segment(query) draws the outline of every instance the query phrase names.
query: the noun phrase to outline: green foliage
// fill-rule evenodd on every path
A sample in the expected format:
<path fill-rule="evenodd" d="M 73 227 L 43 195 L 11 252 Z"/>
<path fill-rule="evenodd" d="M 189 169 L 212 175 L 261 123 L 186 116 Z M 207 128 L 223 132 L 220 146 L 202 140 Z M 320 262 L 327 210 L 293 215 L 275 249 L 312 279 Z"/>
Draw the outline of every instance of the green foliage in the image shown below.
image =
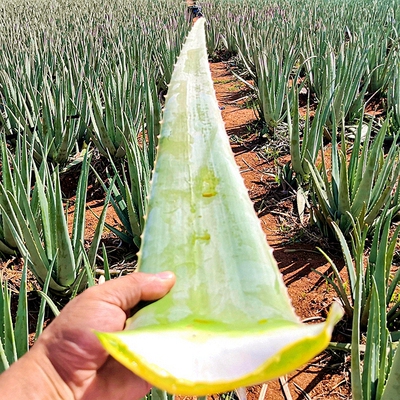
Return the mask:
<path fill-rule="evenodd" d="M 13 320 L 13 308 L 12 293 L 8 287 L 7 282 L 3 280 L 2 273 L 0 276 L 0 373 L 7 369 L 10 365 L 25 354 L 29 348 L 29 313 L 27 297 L 27 269 L 25 265 L 22 274 L 18 298 L 17 309 L 15 320 Z M 45 318 L 45 307 L 48 302 L 56 316 L 58 311 L 51 299 L 47 297 L 47 292 L 49 285 L 51 273 L 49 273 L 45 280 L 42 293 L 41 291 L 42 298 L 36 322 L 36 330 L 35 339 L 39 336 L 43 329 Z"/>
<path fill-rule="evenodd" d="M 387 326 L 389 322 L 387 316 L 388 303 L 387 298 L 389 286 L 389 274 L 394 248 L 394 244 L 398 237 L 399 229 L 397 229 L 392 241 L 388 243 L 389 219 L 385 223 L 379 235 L 375 230 L 374 244 L 372 248 L 365 273 L 362 266 L 365 234 L 361 237 L 359 228 L 354 230 L 353 238 L 356 267 L 355 281 L 353 286 L 354 302 L 351 361 L 352 365 L 352 390 L 353 398 L 362 400 L 381 399 L 387 378 L 390 373 L 397 373 L 392 367 L 393 350 Z M 359 346 L 361 338 L 361 330 L 367 323 L 366 344 L 363 361 L 363 368 L 361 369 L 361 358 Z"/>
<path fill-rule="evenodd" d="M 293 70 L 297 61 L 297 52 L 295 44 L 286 49 L 281 49 L 276 47 L 269 52 L 261 52 L 255 61 L 256 73 L 257 97 L 260 110 L 260 114 L 269 128 L 272 132 L 286 116 L 286 109 L 285 105 L 293 96 L 293 91 L 297 84 L 298 74 L 293 76 Z M 289 84 L 290 78 L 294 81 L 290 89 Z"/>
<path fill-rule="evenodd" d="M 34 162 L 32 152 L 28 151 L 26 137 L 18 137 L 15 153 L 15 157 L 12 156 L 11 152 L 8 150 L 6 140 L 3 134 L 0 145 L 1 149 L 1 171 L 2 181 L 0 185 L 0 254 L 14 255 L 17 251 L 17 245 L 14 239 L 11 228 L 4 214 L 10 215 L 11 211 L 6 200 L 5 193 L 10 192 L 14 194 L 16 198 L 20 199 L 22 197 L 29 198 L 30 194 L 31 180 L 31 172 Z M 18 172 L 21 176 L 22 185 L 16 185 L 16 175 Z M 13 166 L 10 161 L 13 157 Z"/>
<path fill-rule="evenodd" d="M 83 163 L 77 190 L 71 238 L 69 234 L 67 220 L 60 187 L 60 179 L 58 168 L 51 172 L 47 163 L 42 162 L 39 170 L 33 163 L 32 168 L 34 173 L 35 183 L 31 193 L 31 185 L 27 186 L 23 179 L 25 171 L 21 171 L 14 166 L 14 191 L 7 190 L 4 185 L 0 183 L 0 189 L 4 203 L 0 207 L 3 216 L 20 253 L 26 260 L 28 265 L 40 283 L 44 282 L 51 268 L 50 289 L 62 294 L 70 294 L 76 286 L 80 291 L 85 287 L 89 276 L 82 267 L 82 258 L 84 253 L 83 244 L 85 225 L 85 211 L 88 175 L 90 159 L 86 153 Z M 95 257 L 104 224 L 105 215 L 107 207 L 104 207 L 95 235 L 88 254 L 90 266 L 94 268 Z M 8 162 L 14 162 L 8 158 Z M 24 192 L 22 196 L 17 195 Z"/>
<path fill-rule="evenodd" d="M 350 249 L 343 234 L 334 222 L 333 225 L 341 245 L 350 282 L 349 293 L 346 289 L 346 285 L 335 264 L 327 255 L 323 253 L 331 264 L 335 279 L 325 277 L 332 285 L 342 302 L 346 313 L 352 320 L 352 329 L 351 352 L 352 394 L 354 399 L 360 400 L 381 399 L 388 379 L 392 375 L 397 376 L 398 371 L 392 361 L 395 349 L 391 341 L 389 329 L 398 317 L 396 313 L 400 306 L 399 302 L 392 304 L 392 295 L 400 280 L 400 271 L 391 276 L 392 261 L 400 230 L 399 226 L 390 238 L 389 234 L 392 216 L 390 212 L 379 217 L 368 256 L 365 260 L 367 228 L 362 231 L 359 224 L 353 220 L 354 228 L 352 232 L 352 245 Z M 363 357 L 361 356 L 360 343 L 362 339 L 363 331 L 365 338 L 365 349 Z M 389 388 L 398 384 L 391 378 L 392 382 L 387 387 L 388 393 L 394 390 Z"/>
<path fill-rule="evenodd" d="M 296 175 L 297 180 L 301 184 L 307 185 L 310 179 L 310 169 L 309 164 L 314 165 L 323 142 L 323 135 L 329 112 L 329 106 L 323 103 L 319 103 L 312 121 L 310 121 L 309 103 L 308 105 L 304 123 L 304 128 L 301 128 L 300 120 L 299 101 L 299 94 L 296 88 L 292 107 L 288 104 L 288 128 L 290 143 L 291 166 Z"/>
<path fill-rule="evenodd" d="M 155 92 L 154 101 L 158 95 L 165 94 L 175 61 L 188 28 L 181 8 L 172 0 L 162 3 L 145 0 L 133 3 L 120 0 L 108 4 L 94 0 L 82 6 L 74 0 L 54 2 L 50 5 L 40 0 L 36 0 L 32 3 L 21 3 L 18 7 L 9 1 L 3 2 L 0 18 L 0 124 L 10 140 L 23 133 L 34 148 L 35 158 L 39 161 L 45 157 L 53 163 L 67 167 L 82 160 L 81 152 L 85 150 L 86 142 L 92 140 L 101 153 L 115 157 L 124 157 L 123 136 L 136 135 L 143 126 L 148 86 Z M 131 133 L 126 130 L 127 122 L 131 128 Z M 153 116 L 146 115 L 150 120 L 157 115 L 156 111 Z"/>
<path fill-rule="evenodd" d="M 388 91 L 387 96 L 388 106 L 389 110 L 392 114 L 394 128 L 394 132 L 400 130 L 400 58 L 397 54 L 396 60 L 390 80 L 388 84 Z"/>
<path fill-rule="evenodd" d="M 160 128 L 160 111 L 178 54 L 189 27 L 184 16 L 184 5 L 174 0 L 161 2 L 116 0 L 112 2 L 64 0 L 53 2 L 43 1 L 3 0 L 0 6 L 0 117 L 1 145 L 0 208 L 0 254 L 4 257 L 21 253 L 41 284 L 61 293 L 74 295 L 86 285 L 93 283 L 93 269 L 106 211 L 101 215 L 95 238 L 87 255 L 83 248 L 87 183 L 91 149 L 95 148 L 110 161 L 106 205 L 111 202 L 123 227 L 107 226 L 127 243 L 139 246 L 147 205 L 147 198 Z M 291 163 L 284 167 L 280 179 L 297 188 L 299 212 L 302 216 L 309 195 L 312 201 L 311 221 L 319 226 L 324 235 L 340 238 L 350 278 L 350 295 L 335 269 L 336 289 L 354 323 L 354 348 L 365 330 L 369 361 L 361 374 L 359 353 L 353 353 L 354 399 L 375 392 L 378 399 L 393 355 L 382 318 L 368 319 L 369 314 L 381 315 L 384 307 L 389 330 L 400 314 L 397 288 L 400 272 L 388 274 L 398 232 L 390 223 L 398 214 L 400 203 L 398 132 L 400 125 L 399 40 L 400 8 L 396 0 L 355 0 L 330 2 L 318 0 L 306 5 L 302 0 L 265 1 L 261 0 L 239 1 L 215 0 L 202 9 L 208 20 L 207 46 L 210 54 L 215 50 L 237 57 L 227 65 L 250 86 L 260 116 L 272 131 L 280 124 L 287 122 L 291 149 Z M 82 162 L 72 235 L 66 229 L 67 219 L 60 178 L 63 169 Z M 26 348 L 22 322 L 17 325 L 8 324 L 2 360 L 14 361 Z M 365 100 L 387 105 L 387 117 L 377 135 L 362 113 Z M 329 163 L 322 160 L 321 167 L 315 165 L 323 140 L 323 132 L 332 135 L 332 152 Z M 304 96 L 317 106 L 314 117 L 308 109 L 303 121 L 299 109 Z M 348 128 L 344 123 L 359 120 L 354 143 L 349 143 L 344 135 Z M 7 291 L 3 286 L 2 320 L 7 319 Z M 110 278 L 107 255 L 103 246 L 105 277 Z M 394 140 L 387 153 L 381 150 L 388 136 Z M 363 259 L 354 252 L 368 249 L 370 254 Z M 20 339 L 12 345 L 12 330 Z M 352 248 L 344 241 L 351 237 L 355 243 Z M 388 361 L 384 360 L 383 349 L 387 349 Z M 360 279 L 362 260 L 365 268 Z M 392 365 L 400 358 L 398 351 Z M 389 383 L 385 394 L 390 397 Z"/>
<path fill-rule="evenodd" d="M 355 140 L 351 149 L 350 158 L 347 162 L 347 146 L 343 127 L 340 134 L 341 138 L 340 147 L 337 143 L 338 132 L 334 123 L 332 133 L 332 142 L 329 173 L 326 165 L 325 156 L 323 150 L 322 165 L 320 170 L 314 165 L 307 161 L 311 175 L 312 187 L 311 196 L 313 201 L 312 210 L 312 222 L 316 223 L 324 235 L 333 237 L 332 222 L 336 223 L 347 238 L 352 228 L 352 219 L 356 220 L 363 230 L 366 227 L 374 228 L 376 219 L 382 212 L 384 205 L 388 202 L 395 191 L 399 179 L 400 165 L 399 157 L 400 149 L 396 144 L 396 139 L 392 144 L 387 154 L 383 154 L 383 142 L 388 131 L 389 120 L 385 121 L 376 136 L 371 140 L 371 134 L 372 122 L 365 131 L 363 121 L 359 121 Z"/>
<path fill-rule="evenodd" d="M 305 63 L 307 72 L 307 76 L 310 81 L 311 89 L 315 92 L 317 97 L 320 102 L 329 102 L 331 106 L 329 117 L 327 122 L 332 126 L 333 120 L 337 123 L 345 119 L 353 119 L 360 116 L 364 100 L 364 96 L 368 85 L 364 82 L 366 74 L 365 73 L 367 67 L 366 52 L 361 49 L 356 42 L 350 39 L 350 43 L 342 43 L 337 53 L 332 47 L 328 40 L 323 36 L 318 44 L 316 55 L 312 48 Z M 321 35 L 325 35 L 322 30 Z"/>
<path fill-rule="evenodd" d="M 90 129 L 91 137 L 99 151 L 105 156 L 109 155 L 114 158 L 120 158 L 125 156 L 126 150 L 124 144 L 124 139 L 130 140 L 131 136 L 136 137 L 138 133 L 140 126 L 142 95 L 142 83 L 144 71 L 140 72 L 130 69 L 120 72 L 117 66 L 115 71 L 109 70 L 105 77 L 104 88 L 95 88 L 91 90 L 88 97 L 90 100 L 90 112 L 92 125 Z"/>
<path fill-rule="evenodd" d="M 352 220 L 354 227 L 352 231 L 352 247 L 348 245 L 342 232 L 334 222 L 333 227 L 341 246 L 350 283 L 348 290 L 346 290 L 346 283 L 341 276 L 335 263 L 323 252 L 332 266 L 334 279 L 326 277 L 333 286 L 342 302 L 346 313 L 350 318 L 354 316 L 355 311 L 359 312 L 359 322 L 361 329 L 365 330 L 370 319 L 370 309 L 374 287 L 378 291 L 380 304 L 385 313 L 385 319 L 388 325 L 392 325 L 398 316 L 396 312 L 400 306 L 400 302 L 392 303 L 393 294 L 400 281 L 400 274 L 398 270 L 393 276 L 391 272 L 392 262 L 400 230 L 400 226 L 389 236 L 393 212 L 386 212 L 378 219 L 376 228 L 373 235 L 371 245 L 367 241 L 367 228 L 361 229 L 359 223 Z M 365 259 L 365 252 L 369 246 L 369 255 Z M 360 292 L 357 300 L 357 287 Z M 356 311 L 356 303 L 358 308 Z"/>
<path fill-rule="evenodd" d="M 400 366 L 400 352 L 398 344 L 397 349 L 393 351 L 394 355 L 393 357 L 391 369 L 386 382 L 386 386 L 384 387 L 382 395 L 381 400 L 396 400 L 400 389 L 399 385 L 400 379 L 399 380 Z"/>
<path fill-rule="evenodd" d="M 143 231 L 147 206 L 147 202 L 151 172 L 149 160 L 150 155 L 146 150 L 146 145 L 143 147 L 139 146 L 136 138 L 130 144 L 126 146 L 127 151 L 126 158 L 126 162 L 121 164 L 117 167 L 115 163 L 111 161 L 114 177 L 109 176 L 110 188 L 98 177 L 101 181 L 104 188 L 108 193 L 112 205 L 120 221 L 123 228 L 119 229 L 111 225 L 106 223 L 106 227 L 118 236 L 121 240 L 130 245 L 134 245 L 138 250 L 140 246 L 141 236 Z M 125 171 L 127 165 L 128 171 Z"/>

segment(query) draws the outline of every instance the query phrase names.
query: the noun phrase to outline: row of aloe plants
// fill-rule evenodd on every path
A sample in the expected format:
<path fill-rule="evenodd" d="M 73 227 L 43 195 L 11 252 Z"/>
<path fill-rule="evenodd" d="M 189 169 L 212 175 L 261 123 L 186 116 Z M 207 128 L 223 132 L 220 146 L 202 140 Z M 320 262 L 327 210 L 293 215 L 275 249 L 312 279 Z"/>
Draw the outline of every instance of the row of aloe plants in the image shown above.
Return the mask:
<path fill-rule="evenodd" d="M 398 268 L 394 264 L 393 258 L 398 249 L 399 229 L 396 222 L 400 211 L 399 192 L 400 153 L 398 145 L 399 123 L 398 105 L 400 101 L 398 85 L 400 9 L 396 1 L 358 1 L 345 2 L 318 2 L 312 6 L 300 1 L 279 3 L 257 2 L 241 6 L 234 2 L 229 2 L 229 19 L 221 19 L 217 11 L 212 18 L 208 46 L 211 51 L 225 51 L 236 56 L 243 72 L 236 75 L 253 91 L 258 114 L 271 132 L 287 132 L 290 145 L 291 161 L 285 168 L 286 178 L 296 188 L 299 215 L 303 221 L 306 204 L 310 206 L 310 222 L 317 225 L 322 234 L 340 242 L 350 283 L 344 281 L 332 260 L 325 254 L 332 265 L 333 274 L 325 277 L 335 289 L 352 324 L 351 354 L 352 358 L 352 394 L 354 399 L 367 399 L 396 398 L 395 390 L 390 394 L 384 392 L 386 383 L 397 376 L 399 354 L 393 359 L 399 340 L 398 324 L 399 308 L 398 296 L 400 277 Z M 300 92 L 308 98 L 306 114 L 300 115 L 299 106 Z M 373 118 L 365 111 L 375 107 L 383 111 L 383 118 Z M 218 1 L 209 4 L 216 9 L 226 7 L 227 3 Z M 366 341 L 365 352 L 360 350 L 360 340 Z M 329 148 L 323 146 L 329 137 Z M 312 115 L 309 107 L 314 107 Z"/>
<path fill-rule="evenodd" d="M 147 188 L 154 160 L 160 126 L 161 106 L 178 52 L 189 26 L 185 21 L 184 7 L 176 7 L 171 0 L 166 6 L 145 1 L 134 3 L 119 1 L 110 4 L 94 1 L 89 5 L 80 5 L 75 1 L 62 1 L 50 5 L 50 13 L 48 2 L 36 1 L 31 3 L 10 1 L 2 3 L 0 82 L 0 125 L 2 132 L 2 180 L 0 244 L 2 253 L 27 252 L 21 240 L 21 229 L 11 230 L 16 218 L 29 224 L 28 215 L 35 219 L 40 206 L 38 190 L 48 190 L 47 196 L 57 192 L 60 182 L 59 175 L 70 168 L 82 163 L 82 187 L 77 186 L 77 196 L 81 192 L 78 213 L 84 210 L 90 155 L 98 151 L 109 163 L 107 179 L 98 177 L 105 189 L 110 191 L 110 197 L 121 221 L 122 228 L 109 227 L 126 242 L 139 246 L 146 204 Z M 45 222 L 37 222 L 36 240 L 41 239 L 44 253 L 31 255 L 38 267 L 39 258 L 48 267 L 50 262 L 65 255 L 53 254 L 57 246 L 52 246 Z M 71 270 L 74 277 L 82 258 L 80 246 L 84 228 L 84 219 L 80 214 L 78 230 L 67 253 L 74 253 L 75 261 Z M 13 218 L 7 211 L 18 205 L 22 212 Z M 15 161 L 6 148 L 6 141 L 19 156 Z M 35 194 L 30 205 L 21 204 L 25 197 L 29 202 L 32 186 Z M 10 175 L 23 168 L 24 179 Z M 30 176 L 31 170 L 36 166 L 39 172 Z M 47 203 L 52 204 L 53 200 L 48 198 Z M 38 253 L 34 245 L 31 250 Z"/>
<path fill-rule="evenodd" d="M 398 211 L 398 189 L 399 155 L 397 146 L 399 92 L 398 85 L 400 9 L 398 3 L 391 0 L 374 1 L 366 0 L 355 0 L 348 2 L 318 2 L 305 8 L 303 1 L 273 3 L 256 1 L 244 4 L 232 1 L 216 1 L 208 3 L 210 31 L 208 42 L 209 51 L 228 51 L 242 66 L 242 72 L 236 74 L 253 92 L 258 113 L 270 131 L 287 132 L 291 150 L 291 162 L 285 173 L 295 175 L 298 183 L 298 197 L 302 214 L 307 194 L 311 197 L 312 209 L 311 221 L 318 225 L 324 235 L 336 237 L 330 221 L 335 221 L 347 238 L 352 228 L 349 213 L 372 232 L 384 205 L 388 202 Z M 324 152 L 323 143 L 330 137 L 332 149 L 329 164 L 324 163 L 328 153 Z M 307 110 L 301 116 L 299 109 L 300 94 L 307 99 Z M 372 103 L 380 110 L 379 118 L 371 118 Z M 221 8 L 227 9 L 227 18 L 221 18 Z M 323 163 L 315 164 L 319 155 Z"/>
<path fill-rule="evenodd" d="M 104 227 L 108 203 L 113 205 L 120 220 L 120 226 L 107 226 L 131 247 L 139 248 L 147 204 L 148 189 L 160 129 L 161 107 L 178 53 L 189 28 L 183 10 L 172 1 L 162 4 L 144 0 L 133 4 L 124 0 L 108 3 L 94 0 L 84 4 L 71 0 L 52 2 L 37 0 L 30 2 L 6 1 L 1 4 L 0 78 L 0 258 L 20 256 L 24 259 L 16 322 L 12 321 L 12 295 L 5 282 L 1 280 L 0 305 L 0 372 L 7 368 L 29 349 L 27 294 L 27 269 L 31 270 L 41 288 L 42 301 L 38 318 L 35 338 L 41 333 L 44 324 L 45 306 L 49 304 L 54 314 L 59 313 L 52 296 L 71 298 L 95 282 L 96 259 Z M 85 247 L 85 217 L 87 210 L 88 183 L 92 176 L 100 182 L 105 192 L 105 204 L 89 247 Z M 65 198 L 62 177 L 70 170 L 75 177 L 80 168 L 79 178 L 74 189 L 73 222 L 69 224 L 69 205 Z M 100 154 L 107 167 L 104 172 L 97 170 L 91 160 Z M 111 279 L 107 267 L 107 254 L 103 244 L 103 263 L 106 279 Z"/>
<path fill-rule="evenodd" d="M 365 102 L 384 100 L 386 111 L 391 114 L 394 124 L 398 128 L 398 79 L 400 10 L 397 2 L 390 0 L 377 1 L 367 0 L 353 0 L 349 2 L 332 2 L 320 1 L 308 4 L 301 0 L 292 2 L 252 2 L 241 5 L 237 2 L 221 1 L 208 2 L 210 19 L 209 51 L 227 51 L 231 54 L 237 54 L 246 72 L 254 81 L 253 86 L 259 113 L 272 131 L 286 118 L 286 98 L 293 102 L 292 83 L 301 80 L 303 88 L 314 101 L 319 102 L 326 98 L 332 98 L 332 109 L 327 122 L 331 124 L 334 117 L 337 123 L 344 118 L 349 122 L 360 118 Z"/>
<path fill-rule="evenodd" d="M 47 2 L 34 1 L 32 6 L 21 3 L 17 12 L 15 2 L 5 2 L 1 15 L 0 97 L 1 123 L 8 138 L 24 133 L 30 142 L 36 134 L 35 149 L 36 157 L 40 159 L 44 156 L 64 167 L 74 160 L 79 159 L 80 152 L 87 141 L 92 140 L 103 154 L 122 158 L 125 153 L 123 137 L 135 135 L 142 129 L 154 130 L 160 117 L 156 99 L 165 92 L 175 60 L 188 27 L 184 22 L 184 15 L 180 7 L 165 8 L 159 3 L 147 8 L 147 1 L 131 3 L 119 1 L 108 4 L 94 1 L 91 6 L 77 6 L 75 1 L 57 2 L 51 6 L 52 12 L 47 11 Z M 145 107 L 152 108 L 147 119 L 143 116 Z"/>

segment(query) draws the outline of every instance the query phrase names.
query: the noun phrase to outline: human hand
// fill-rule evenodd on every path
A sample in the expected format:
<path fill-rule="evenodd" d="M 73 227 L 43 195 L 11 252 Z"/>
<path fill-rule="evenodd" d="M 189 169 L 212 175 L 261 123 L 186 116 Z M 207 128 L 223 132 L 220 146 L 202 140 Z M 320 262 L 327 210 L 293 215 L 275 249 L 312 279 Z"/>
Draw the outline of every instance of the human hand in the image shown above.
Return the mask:
<path fill-rule="evenodd" d="M 131 400 L 143 397 L 150 390 L 150 385 L 135 375 L 109 356 L 102 346 L 93 332 L 94 330 L 109 332 L 123 330 L 131 309 L 141 300 L 146 301 L 156 300 L 164 296 L 171 288 L 176 280 L 172 272 L 164 272 L 159 274 L 134 273 L 88 289 L 65 306 L 59 315 L 44 331 L 29 353 L 23 357 L 0 376 L 1 399 L 8 399 L 2 388 L 13 386 L 12 381 L 18 382 L 19 396 L 12 390 L 9 398 L 29 399 L 127 399 Z M 33 395 L 36 386 L 43 393 L 39 396 Z M 26 394 L 30 397 L 25 397 L 23 390 L 26 383 Z M 24 370 L 23 375 L 19 376 L 18 370 Z"/>

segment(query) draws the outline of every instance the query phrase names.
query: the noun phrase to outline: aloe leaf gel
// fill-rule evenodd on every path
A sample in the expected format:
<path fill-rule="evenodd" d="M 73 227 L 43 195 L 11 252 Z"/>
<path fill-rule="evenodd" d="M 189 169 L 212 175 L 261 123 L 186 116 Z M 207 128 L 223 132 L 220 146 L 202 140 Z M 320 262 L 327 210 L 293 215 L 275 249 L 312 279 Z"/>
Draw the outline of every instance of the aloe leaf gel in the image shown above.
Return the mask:
<path fill-rule="evenodd" d="M 98 333 L 99 339 L 110 354 L 133 372 L 159 388 L 175 394 L 198 396 L 226 391 L 263 382 L 293 371 L 325 349 L 329 342 L 334 325 L 343 316 L 339 304 L 334 305 L 325 323 L 308 325 L 300 322 L 293 309 L 284 283 L 262 229 L 233 156 L 215 95 L 206 50 L 204 25 L 206 21 L 202 18 L 194 24 L 175 67 L 167 97 L 161 134 L 149 202 L 148 214 L 139 257 L 139 268 L 141 272 L 155 273 L 166 270 L 174 271 L 177 278 L 175 286 L 164 298 L 142 309 L 129 320 L 125 331 L 116 333 Z"/>

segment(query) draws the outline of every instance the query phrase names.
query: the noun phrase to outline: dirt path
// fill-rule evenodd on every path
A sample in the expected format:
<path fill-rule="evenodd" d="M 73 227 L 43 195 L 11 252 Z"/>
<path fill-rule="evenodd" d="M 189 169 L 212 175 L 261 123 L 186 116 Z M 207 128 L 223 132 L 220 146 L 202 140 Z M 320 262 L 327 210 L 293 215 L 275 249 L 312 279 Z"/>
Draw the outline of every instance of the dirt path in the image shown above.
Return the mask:
<path fill-rule="evenodd" d="M 296 243 L 296 235 L 300 237 L 302 228 L 293 206 L 294 198 L 279 189 L 274 178 L 276 171 L 275 160 L 267 162 L 260 155 L 264 139 L 259 140 L 259 136 L 252 128 L 257 120 L 254 111 L 246 106 L 246 101 L 249 95 L 246 85 L 237 80 L 229 70 L 226 63 L 219 62 L 210 64 L 217 97 L 228 134 L 230 138 L 234 154 L 250 196 L 254 203 L 269 244 L 274 248 L 274 255 L 282 273 L 295 309 L 300 318 L 320 322 L 324 320 L 335 293 L 314 270 L 324 273 L 330 268 L 325 259 L 316 249 L 314 244 Z M 348 373 L 349 361 L 344 353 L 335 354 L 330 351 L 322 354 L 300 370 L 293 373 L 288 377 L 288 388 L 293 400 L 305 399 L 303 391 L 312 399 L 326 399 L 333 400 L 350 398 L 350 390 Z M 279 380 L 268 383 L 266 400 L 274 400 L 285 399 Z M 260 386 L 248 390 L 251 399 L 258 399 Z M 289 238 L 292 238 L 293 243 L 287 244 Z M 282 162 L 287 162 L 288 158 L 284 156 Z"/>

